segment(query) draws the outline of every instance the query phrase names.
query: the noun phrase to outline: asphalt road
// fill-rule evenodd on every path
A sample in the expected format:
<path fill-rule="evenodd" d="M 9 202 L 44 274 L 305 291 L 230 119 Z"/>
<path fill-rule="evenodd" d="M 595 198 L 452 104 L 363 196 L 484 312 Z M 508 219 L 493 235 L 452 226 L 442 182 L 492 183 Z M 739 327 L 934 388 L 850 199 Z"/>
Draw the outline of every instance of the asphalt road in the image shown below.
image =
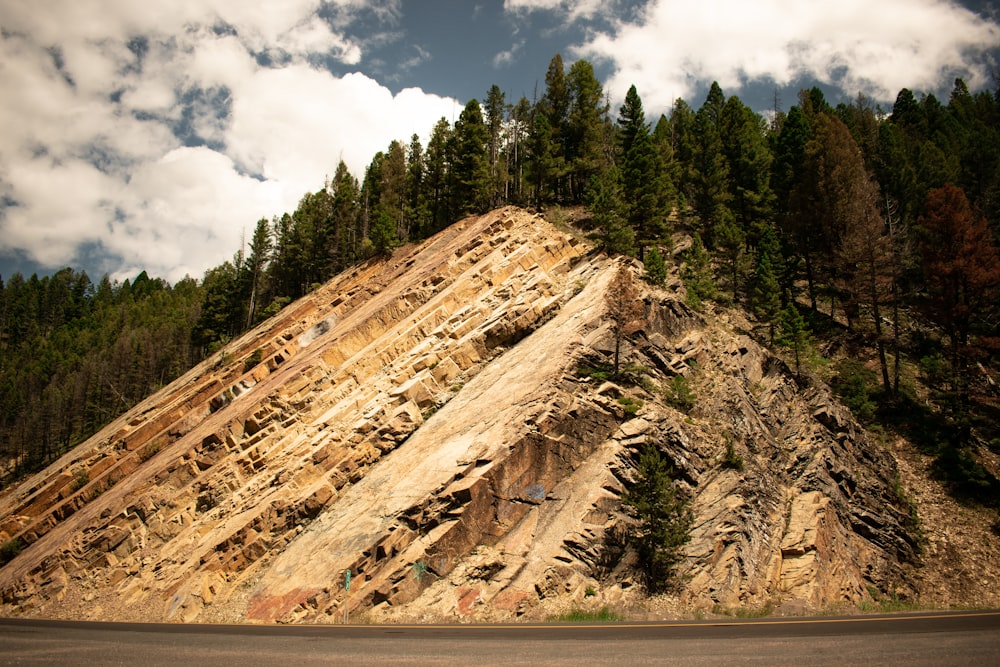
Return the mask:
<path fill-rule="evenodd" d="M 73 622 L 0 618 L 0 665 L 236 665 L 243 667 L 258 665 L 419 665 L 738 665 L 1000 665 L 1000 611 L 815 618 L 591 624 L 312 626 L 189 625 Z"/>

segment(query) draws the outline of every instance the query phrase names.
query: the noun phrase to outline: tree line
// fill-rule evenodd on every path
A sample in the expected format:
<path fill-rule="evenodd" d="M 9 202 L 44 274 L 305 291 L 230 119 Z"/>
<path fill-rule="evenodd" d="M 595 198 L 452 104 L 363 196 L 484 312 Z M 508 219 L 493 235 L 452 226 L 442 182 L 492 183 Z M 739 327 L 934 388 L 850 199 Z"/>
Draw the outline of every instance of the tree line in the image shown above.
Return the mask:
<path fill-rule="evenodd" d="M 6 281 L 0 280 L 0 460 L 3 476 L 16 476 L 37 470 L 164 385 L 178 377 L 202 358 L 192 341 L 191 334 L 202 306 L 203 291 L 196 280 L 187 278 L 172 286 L 143 272 L 131 281 L 113 282 L 106 275 L 95 285 L 85 272 L 66 268 L 50 276 L 25 278 L 16 272 Z"/>
<path fill-rule="evenodd" d="M 716 299 L 745 306 L 759 321 L 769 339 L 786 338 L 801 311 L 819 313 L 869 337 L 878 350 L 880 383 L 889 397 L 900 392 L 900 356 L 904 345 L 920 357 L 939 358 L 950 410 L 958 417 L 969 407 L 970 379 L 995 358 L 1000 267 L 996 251 L 1000 216 L 1000 90 L 973 93 L 958 79 L 948 101 L 902 89 L 888 111 L 863 96 L 832 107 L 818 88 L 803 91 L 789 110 L 760 114 L 713 83 L 698 109 L 679 98 L 667 113 L 648 120 L 634 85 L 616 110 L 586 59 L 566 66 L 558 54 L 549 62 L 542 94 L 512 101 L 496 86 L 466 104 L 454 124 L 442 117 L 431 130 L 425 147 L 418 136 L 392 142 L 373 157 L 359 182 L 342 161 L 320 190 L 303 195 L 295 211 L 256 222 L 251 240 L 228 261 L 207 271 L 202 280 L 160 287 L 160 299 L 176 301 L 191 329 L 178 357 L 190 364 L 351 265 L 428 237 L 460 218 L 509 203 L 529 207 L 584 206 L 591 214 L 594 238 L 605 251 L 639 256 L 653 281 L 663 280 L 668 262 L 680 262 L 689 301 Z M 28 390 L 11 391 L 39 397 L 56 376 L 42 368 Z M 934 325 L 918 342 L 905 332 L 916 314 Z M 11 452 L 9 428 L 27 433 L 22 418 L 4 418 L 2 448 Z M 5 313 L 0 336 L 6 361 L 13 340 Z M 19 388 L 26 377 L 4 371 L 4 382 Z M 689 237 L 691 246 L 678 255 L 673 243 Z M 4 305 L 15 278 L 4 287 Z"/>

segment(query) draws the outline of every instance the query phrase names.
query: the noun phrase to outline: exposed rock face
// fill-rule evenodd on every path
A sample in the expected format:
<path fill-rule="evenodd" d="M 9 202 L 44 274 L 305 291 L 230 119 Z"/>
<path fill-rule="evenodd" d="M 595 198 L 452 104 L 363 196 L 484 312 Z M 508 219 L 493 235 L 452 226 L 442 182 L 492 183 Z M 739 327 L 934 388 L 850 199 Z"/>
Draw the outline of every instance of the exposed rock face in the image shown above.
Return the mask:
<path fill-rule="evenodd" d="M 680 572 L 682 598 L 693 606 L 747 605 L 791 599 L 816 607 L 839 601 L 858 602 L 875 590 L 909 592 L 904 565 L 915 558 L 905 505 L 894 491 L 895 464 L 820 387 L 799 388 L 783 363 L 721 322 L 706 323 L 666 290 L 647 295 L 647 323 L 625 350 L 635 382 L 614 384 L 597 380 L 578 369 L 605 364 L 611 350 L 603 294 L 616 266 L 538 217 L 510 207 L 454 226 L 420 246 L 344 274 L 290 307 L 145 402 L 36 476 L 0 496 L 0 540 L 18 537 L 29 546 L 0 571 L 3 613 L 120 620 L 336 622 L 346 610 L 368 610 L 376 620 L 405 612 L 488 619 L 522 614 L 545 600 L 594 592 L 611 601 L 634 592 L 632 553 L 620 541 L 626 522 L 618 498 L 642 442 L 655 442 L 672 461 L 698 518 Z M 677 373 L 689 377 L 699 401 L 689 416 L 669 407 L 659 389 Z M 726 442 L 745 461 L 742 471 L 726 464 Z M 624 395 L 643 402 L 639 411 L 626 410 Z"/>

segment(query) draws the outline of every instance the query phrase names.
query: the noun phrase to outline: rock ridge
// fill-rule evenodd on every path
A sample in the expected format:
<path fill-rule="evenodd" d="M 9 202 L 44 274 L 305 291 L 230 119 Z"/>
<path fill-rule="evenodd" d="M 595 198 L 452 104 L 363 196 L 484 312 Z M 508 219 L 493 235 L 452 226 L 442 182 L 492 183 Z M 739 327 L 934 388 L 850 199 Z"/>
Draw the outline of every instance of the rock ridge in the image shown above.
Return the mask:
<path fill-rule="evenodd" d="M 459 222 L 428 241 L 344 273 L 240 338 L 27 481 L 0 494 L 0 539 L 20 539 L 27 547 L 0 571 L 1 613 L 90 619 L 252 622 L 337 622 L 345 612 L 378 620 L 409 618 L 511 618 L 566 600 L 618 603 L 637 598 L 634 557 L 621 538 L 630 521 L 618 499 L 644 443 L 654 443 L 671 460 L 697 521 L 682 564 L 679 599 L 695 609 L 796 602 L 813 608 L 867 600 L 873 591 L 910 595 L 917 552 L 907 505 L 895 490 L 895 465 L 820 384 L 801 388 L 783 363 L 716 315 L 702 316 L 683 305 L 676 282 L 666 290 L 645 288 L 646 324 L 626 344 L 627 381 L 608 382 L 591 372 L 607 365 L 611 350 L 603 294 L 618 265 L 536 215 L 510 207 Z M 672 407 L 663 388 L 678 374 L 687 377 L 699 400 L 687 414 Z M 741 470 L 725 461 L 727 447 L 742 458 Z"/>

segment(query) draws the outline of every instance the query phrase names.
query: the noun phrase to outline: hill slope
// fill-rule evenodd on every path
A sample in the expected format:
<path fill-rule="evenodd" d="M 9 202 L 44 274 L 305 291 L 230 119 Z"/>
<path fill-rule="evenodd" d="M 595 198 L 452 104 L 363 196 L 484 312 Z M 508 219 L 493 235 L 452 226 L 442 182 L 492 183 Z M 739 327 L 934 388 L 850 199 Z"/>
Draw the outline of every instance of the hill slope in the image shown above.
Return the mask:
<path fill-rule="evenodd" d="M 701 609 L 787 603 L 815 608 L 882 595 L 917 595 L 917 544 L 909 505 L 899 495 L 895 459 L 874 443 L 822 386 L 799 387 L 786 365 L 720 319 L 706 320 L 683 305 L 672 288 L 645 294 L 647 322 L 625 348 L 632 381 L 611 384 L 594 378 L 612 354 L 604 294 L 617 262 L 598 256 L 536 215 L 510 207 L 458 223 L 423 244 L 345 273 L 269 320 L 137 407 L 39 474 L 0 495 L 0 539 L 18 538 L 28 546 L 0 571 L 3 613 L 119 620 L 336 622 L 347 607 L 376 619 L 427 617 L 505 618 L 584 598 L 623 604 L 637 594 L 634 555 L 620 540 L 627 519 L 618 501 L 643 442 L 656 443 L 673 464 L 682 487 L 691 494 L 696 520 L 680 571 L 680 601 Z M 687 376 L 698 400 L 688 415 L 670 406 L 661 390 L 676 374 Z M 727 444 L 745 465 L 727 465 Z M 343 581 L 348 568 L 354 576 L 348 597 Z"/>

